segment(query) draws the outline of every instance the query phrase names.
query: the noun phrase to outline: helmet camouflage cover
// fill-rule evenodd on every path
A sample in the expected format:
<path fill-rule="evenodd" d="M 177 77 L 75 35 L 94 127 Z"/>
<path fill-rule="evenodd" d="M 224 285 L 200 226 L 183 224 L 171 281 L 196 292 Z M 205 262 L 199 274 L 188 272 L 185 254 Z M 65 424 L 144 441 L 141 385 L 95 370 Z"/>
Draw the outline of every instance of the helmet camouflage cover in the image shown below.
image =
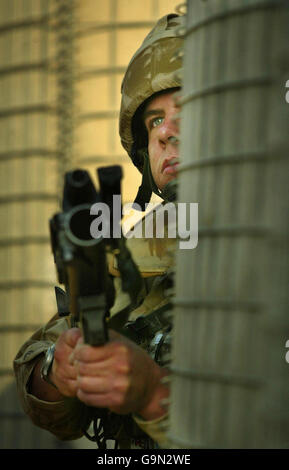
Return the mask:
<path fill-rule="evenodd" d="M 164 90 L 181 86 L 181 70 L 182 64 L 179 52 L 182 48 L 183 44 L 183 39 L 180 35 L 180 31 L 184 23 L 184 16 L 179 16 L 175 14 L 171 14 L 165 16 L 158 21 L 153 29 L 144 40 L 141 46 L 134 55 L 129 64 L 123 80 L 121 89 L 122 95 L 122 99 L 120 112 L 119 129 L 122 144 L 138 169 L 142 172 L 143 168 L 143 157 L 137 152 L 134 132 L 133 131 L 133 119 L 138 108 L 150 97 L 157 92 Z"/>

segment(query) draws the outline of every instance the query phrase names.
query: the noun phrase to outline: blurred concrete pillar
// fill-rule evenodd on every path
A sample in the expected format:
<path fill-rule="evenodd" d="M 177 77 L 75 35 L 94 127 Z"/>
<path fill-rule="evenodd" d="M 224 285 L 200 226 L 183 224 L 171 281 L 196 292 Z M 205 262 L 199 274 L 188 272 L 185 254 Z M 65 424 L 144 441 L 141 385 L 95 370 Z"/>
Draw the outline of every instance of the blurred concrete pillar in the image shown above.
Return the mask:
<path fill-rule="evenodd" d="M 180 202 L 199 202 L 199 240 L 196 250 L 178 250 L 177 265 L 170 429 L 169 434 L 172 447 L 191 448 L 260 448 L 288 447 L 289 441 L 289 366 L 285 360 L 285 342 L 289 337 L 288 314 L 288 105 L 285 100 L 285 84 L 288 79 L 288 2 L 264 0 L 203 1 L 192 0 L 187 3 L 188 8 L 184 60 L 184 80 L 181 137 Z"/>

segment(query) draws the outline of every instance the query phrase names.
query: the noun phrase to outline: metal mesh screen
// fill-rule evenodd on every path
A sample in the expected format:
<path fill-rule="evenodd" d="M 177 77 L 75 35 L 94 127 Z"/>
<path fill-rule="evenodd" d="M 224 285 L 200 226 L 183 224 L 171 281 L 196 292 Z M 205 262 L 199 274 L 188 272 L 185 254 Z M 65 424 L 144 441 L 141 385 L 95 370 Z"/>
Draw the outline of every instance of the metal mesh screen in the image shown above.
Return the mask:
<path fill-rule="evenodd" d="M 141 180 L 120 146 L 118 132 L 118 113 L 120 101 L 120 82 L 131 56 L 159 17 L 173 11 L 178 2 L 173 0 L 147 0 L 143 2 L 133 2 L 126 0 L 0 0 L 0 228 L 0 307 L 0 345 L 0 448 L 48 448 L 66 446 L 93 447 L 87 440 L 65 444 L 58 441 L 51 435 L 31 425 L 20 409 L 15 391 L 12 362 L 19 348 L 28 337 L 54 314 L 55 306 L 53 287 L 56 280 L 48 233 L 48 219 L 58 208 L 63 173 L 72 167 L 80 166 L 89 170 L 94 178 L 96 166 L 117 163 L 123 164 L 125 176 L 124 185 L 124 201 L 131 201 Z"/>

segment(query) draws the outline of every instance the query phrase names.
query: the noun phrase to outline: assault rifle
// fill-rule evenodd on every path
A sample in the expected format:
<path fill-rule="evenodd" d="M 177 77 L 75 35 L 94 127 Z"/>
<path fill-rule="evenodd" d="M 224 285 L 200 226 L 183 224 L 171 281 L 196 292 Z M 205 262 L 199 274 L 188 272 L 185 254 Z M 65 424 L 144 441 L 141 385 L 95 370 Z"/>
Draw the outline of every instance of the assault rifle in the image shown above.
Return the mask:
<path fill-rule="evenodd" d="M 123 291 L 129 294 L 130 304 L 127 308 L 132 307 L 142 287 L 142 279 L 126 245 L 125 241 L 120 228 L 118 238 L 113 237 L 113 227 L 119 227 L 121 220 L 121 210 L 114 211 L 114 196 L 121 196 L 121 185 L 122 171 L 120 166 L 111 166 L 98 169 L 98 175 L 100 191 L 97 191 L 87 171 L 79 169 L 65 173 L 62 207 L 62 211 L 54 215 L 50 221 L 51 244 L 57 271 L 59 283 L 65 285 L 65 291 L 55 286 L 55 291 L 59 316 L 72 315 L 72 326 L 81 324 L 85 342 L 91 345 L 103 345 L 107 340 L 107 322 L 109 315 L 109 310 L 114 300 L 114 290 L 112 281 L 108 271 L 107 258 L 107 252 L 112 251 L 116 257 L 121 277 Z M 102 224 L 107 228 L 105 236 L 101 235 L 94 238 L 90 230 L 96 214 L 92 210 L 92 206 L 97 203 L 105 204 L 108 209 L 102 215 Z"/>

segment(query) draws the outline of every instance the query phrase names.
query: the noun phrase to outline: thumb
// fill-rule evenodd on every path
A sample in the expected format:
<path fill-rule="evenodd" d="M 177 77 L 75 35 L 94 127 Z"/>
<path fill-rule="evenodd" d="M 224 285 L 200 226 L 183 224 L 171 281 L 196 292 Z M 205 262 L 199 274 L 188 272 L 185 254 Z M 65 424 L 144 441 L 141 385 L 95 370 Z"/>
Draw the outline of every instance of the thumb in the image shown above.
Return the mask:
<path fill-rule="evenodd" d="M 78 341 L 82 336 L 82 333 L 80 329 L 78 328 L 71 328 L 65 332 L 64 339 L 65 343 L 71 348 L 74 349 Z"/>

